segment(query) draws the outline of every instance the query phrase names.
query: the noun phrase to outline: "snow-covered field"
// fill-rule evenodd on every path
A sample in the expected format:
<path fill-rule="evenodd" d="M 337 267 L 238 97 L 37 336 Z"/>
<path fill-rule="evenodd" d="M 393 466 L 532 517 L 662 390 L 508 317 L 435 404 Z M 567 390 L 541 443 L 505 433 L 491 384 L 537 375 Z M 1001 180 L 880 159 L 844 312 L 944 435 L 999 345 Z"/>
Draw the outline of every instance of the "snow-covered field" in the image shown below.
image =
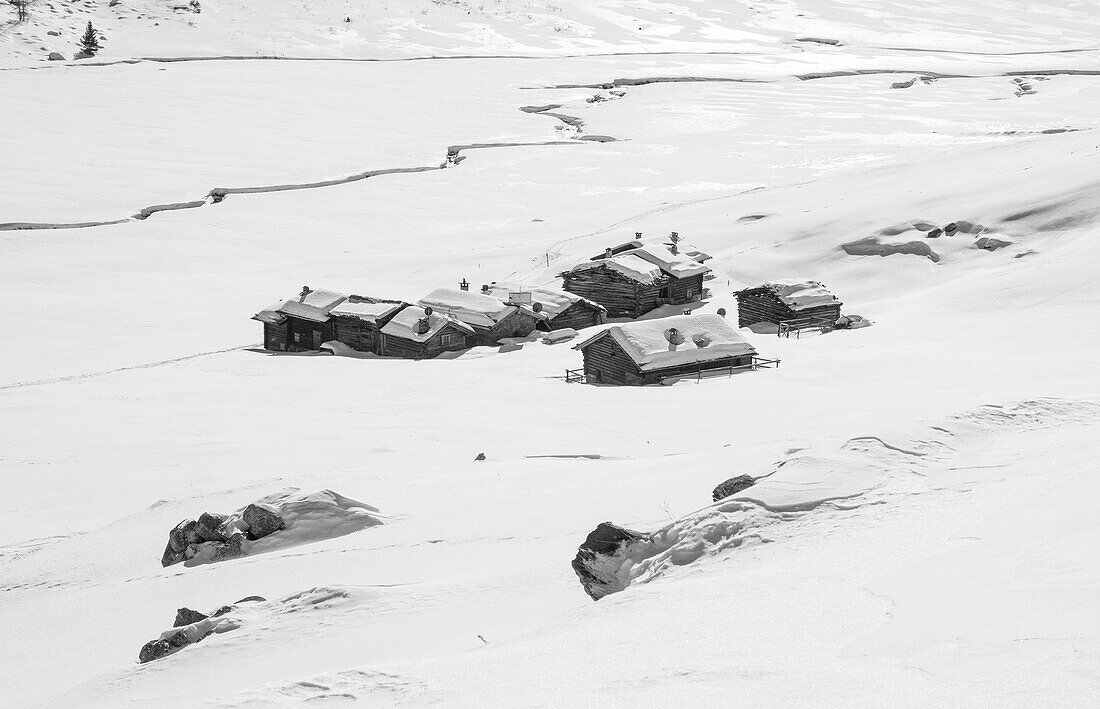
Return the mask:
<path fill-rule="evenodd" d="M 201 14 L 170 10 L 174 2 L 33 4 L 31 23 L 0 27 L 0 327 L 9 337 L 0 357 L 0 706 L 279 706 L 302 702 L 466 706 L 1095 706 L 1100 700 L 1100 586 L 1097 458 L 1100 454 L 1100 97 L 1100 21 L 1091 2 L 663 2 L 203 2 Z M 582 362 L 571 342 L 473 349 L 456 358 L 419 361 L 262 353 L 255 311 L 308 286 L 412 301 L 462 280 L 540 285 L 612 243 L 674 231 L 713 256 L 712 296 L 695 313 L 736 312 L 733 290 L 792 276 L 823 281 L 873 327 L 791 339 L 741 331 L 778 368 L 645 389 L 566 385 L 562 375 Z M 228 512 L 288 489 L 335 491 L 384 514 L 384 524 L 353 525 L 310 508 L 291 545 L 209 565 L 160 567 L 169 529 L 205 511 Z M 569 566 L 578 545 L 600 521 L 657 534 L 620 572 L 624 590 L 593 604 Z M 178 607 L 208 611 L 255 594 L 268 600 L 236 608 L 217 635 L 140 666 L 138 648 L 168 629 Z M 43 49 L 67 53 L 89 18 L 108 36 L 96 59 L 46 63 Z M 711 505 L 711 488 L 737 474 L 769 477 L 732 499 Z M 973 232 L 928 239 L 926 226 L 963 221 Z M 1010 243 L 992 252 L 975 247 L 979 235 Z"/>

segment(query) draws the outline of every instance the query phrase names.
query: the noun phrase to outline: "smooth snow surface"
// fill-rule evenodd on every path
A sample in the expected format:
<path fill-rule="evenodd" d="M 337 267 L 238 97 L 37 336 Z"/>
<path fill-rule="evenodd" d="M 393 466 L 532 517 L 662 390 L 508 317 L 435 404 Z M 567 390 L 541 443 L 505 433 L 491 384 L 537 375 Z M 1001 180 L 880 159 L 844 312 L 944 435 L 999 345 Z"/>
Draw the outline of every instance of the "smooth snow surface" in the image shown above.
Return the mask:
<path fill-rule="evenodd" d="M 1100 514 L 1100 284 L 1100 18 L 1094 0 L 893 2 L 865 0 L 463 1 L 203 0 L 198 14 L 158 0 L 34 4 L 24 25 L 0 2 L 0 326 L 0 628 L 0 707 L 540 706 L 1091 708 L 1100 703 Z M 793 275 L 823 284 L 876 326 L 789 339 L 742 333 L 780 368 L 662 387 L 598 387 L 566 382 L 583 360 L 571 345 L 604 331 L 601 325 L 557 345 L 534 337 L 430 360 L 263 352 L 256 308 L 277 298 L 322 319 L 336 298 L 297 298 L 303 284 L 406 301 L 461 281 L 560 287 L 559 273 L 630 240 L 665 250 L 675 230 L 680 254 L 711 267 L 706 301 L 660 309 L 636 324 L 660 335 L 664 316 L 736 323 L 736 290 Z M 161 568 L 165 535 L 179 520 L 269 497 L 297 505 L 288 545 L 260 539 L 243 559 Z M 608 563 L 624 589 L 593 603 L 569 566 L 579 544 L 603 520 L 653 534 L 653 543 Z M 271 600 L 234 609 L 235 628 L 142 666 L 136 655 L 185 606 L 206 612 L 254 594 Z M 70 60 L 89 19 L 105 36 L 95 59 Z M 714 485 L 744 473 L 757 485 L 712 505 Z M 412 339 L 423 308 L 408 305 L 385 327 Z M 658 265 L 622 254 L 631 275 L 656 279 Z M 672 355 L 701 352 L 689 335 Z"/>

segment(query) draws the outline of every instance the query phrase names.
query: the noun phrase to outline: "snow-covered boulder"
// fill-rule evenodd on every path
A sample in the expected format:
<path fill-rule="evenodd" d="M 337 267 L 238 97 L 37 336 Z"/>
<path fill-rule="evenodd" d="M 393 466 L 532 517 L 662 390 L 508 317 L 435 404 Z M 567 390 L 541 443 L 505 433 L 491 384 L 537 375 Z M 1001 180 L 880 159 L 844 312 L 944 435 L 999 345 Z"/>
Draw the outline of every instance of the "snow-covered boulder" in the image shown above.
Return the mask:
<path fill-rule="evenodd" d="M 172 629 L 163 632 L 159 637 L 144 644 L 139 652 L 139 663 L 146 663 L 172 654 L 184 647 L 201 641 L 212 634 L 231 631 L 240 627 L 240 621 L 224 617 L 242 603 L 253 602 L 265 602 L 264 598 L 257 596 L 250 596 L 229 606 L 223 606 L 210 615 L 185 608 L 179 608 Z"/>
<path fill-rule="evenodd" d="M 735 494 L 754 485 L 756 481 L 752 476 L 742 474 L 729 479 L 715 487 L 712 493 L 712 497 L 715 502 Z"/>
<path fill-rule="evenodd" d="M 205 512 L 197 520 L 185 519 L 172 529 L 161 562 L 164 567 L 183 562 L 187 566 L 216 562 L 346 535 L 384 522 L 376 508 L 327 490 L 304 494 L 294 487 L 256 501 L 228 515 Z"/>
<path fill-rule="evenodd" d="M 255 540 L 265 537 L 277 531 L 285 529 L 286 523 L 274 508 L 266 504 L 250 504 L 245 508 L 242 516 L 248 527 L 248 534 L 250 539 Z"/>
<path fill-rule="evenodd" d="M 605 521 L 589 534 L 572 562 L 572 566 L 586 592 L 595 600 L 624 589 L 625 585 L 617 572 L 624 562 L 632 556 L 631 551 L 636 547 L 648 546 L 650 542 L 649 535 L 624 528 Z"/>

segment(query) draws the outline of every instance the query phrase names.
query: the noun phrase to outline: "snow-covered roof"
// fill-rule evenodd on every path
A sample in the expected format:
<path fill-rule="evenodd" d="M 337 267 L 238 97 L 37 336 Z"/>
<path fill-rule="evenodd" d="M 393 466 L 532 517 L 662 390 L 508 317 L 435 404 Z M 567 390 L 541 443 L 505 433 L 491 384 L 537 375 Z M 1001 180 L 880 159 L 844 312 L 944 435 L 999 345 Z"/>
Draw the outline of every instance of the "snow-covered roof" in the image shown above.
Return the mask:
<path fill-rule="evenodd" d="M 649 285 L 653 284 L 664 276 L 660 267 L 633 254 L 626 254 L 598 260 L 584 262 L 574 267 L 572 271 L 579 271 L 593 269 L 604 266 L 642 284 Z"/>
<path fill-rule="evenodd" d="M 604 307 L 583 297 L 557 289 L 545 287 L 533 287 L 521 288 L 498 284 L 490 288 L 487 295 L 507 303 L 511 293 L 516 292 L 530 293 L 532 298 L 532 304 L 539 303 L 543 306 L 541 312 L 549 318 L 554 318 L 576 303 L 584 303 L 599 311 L 607 311 Z"/>
<path fill-rule="evenodd" d="M 756 288 L 768 288 L 789 308 L 796 311 L 828 305 L 841 305 L 840 301 L 820 282 L 803 279 L 785 279 L 766 282 Z"/>
<path fill-rule="evenodd" d="M 254 319 L 273 324 L 280 324 L 286 318 L 281 316 L 290 316 L 316 322 L 326 322 L 332 309 L 348 298 L 341 293 L 320 289 L 314 290 L 304 289 L 303 293 L 293 298 L 275 303 L 252 317 Z"/>
<path fill-rule="evenodd" d="M 368 300 L 361 300 L 354 303 L 352 298 L 338 305 L 330 311 L 330 315 L 337 316 L 353 317 L 376 324 L 401 308 L 403 304 L 391 302 L 372 302 Z"/>
<path fill-rule="evenodd" d="M 438 288 L 418 301 L 421 306 L 430 306 L 435 310 L 449 315 L 471 325 L 486 328 L 490 328 L 517 310 L 516 306 L 509 305 L 494 297 L 480 293 L 447 288 Z"/>
<path fill-rule="evenodd" d="M 613 325 L 573 347 L 581 350 L 603 336 L 611 336 L 643 372 L 731 357 L 756 354 L 756 350 L 721 316 L 712 314 L 678 316 Z M 676 331 L 677 337 L 671 337 L 671 329 Z"/>
<path fill-rule="evenodd" d="M 433 308 L 431 315 L 425 315 L 425 310 L 417 306 L 410 305 L 402 308 L 380 331 L 384 334 L 418 342 L 425 342 L 436 334 L 447 325 L 452 325 L 458 329 L 470 335 L 475 335 L 473 328 L 463 322 L 437 311 Z M 428 320 L 428 330 L 424 333 L 418 333 L 418 323 L 426 316 Z"/>
<path fill-rule="evenodd" d="M 663 271 L 677 278 L 684 278 L 708 273 L 711 269 L 693 258 L 683 253 L 673 253 L 667 246 L 656 244 L 646 245 L 625 253 L 622 257 L 633 255 L 657 266 Z"/>

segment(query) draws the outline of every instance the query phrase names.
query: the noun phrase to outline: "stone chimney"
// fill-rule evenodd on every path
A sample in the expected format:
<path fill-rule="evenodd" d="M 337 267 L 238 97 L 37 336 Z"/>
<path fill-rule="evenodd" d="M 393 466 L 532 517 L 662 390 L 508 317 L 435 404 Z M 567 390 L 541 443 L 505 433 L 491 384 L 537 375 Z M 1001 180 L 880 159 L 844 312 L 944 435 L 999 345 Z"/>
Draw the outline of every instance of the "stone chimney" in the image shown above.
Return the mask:
<path fill-rule="evenodd" d="M 469 289 L 469 282 L 464 278 L 463 278 L 459 285 L 461 291 L 468 291 Z"/>

